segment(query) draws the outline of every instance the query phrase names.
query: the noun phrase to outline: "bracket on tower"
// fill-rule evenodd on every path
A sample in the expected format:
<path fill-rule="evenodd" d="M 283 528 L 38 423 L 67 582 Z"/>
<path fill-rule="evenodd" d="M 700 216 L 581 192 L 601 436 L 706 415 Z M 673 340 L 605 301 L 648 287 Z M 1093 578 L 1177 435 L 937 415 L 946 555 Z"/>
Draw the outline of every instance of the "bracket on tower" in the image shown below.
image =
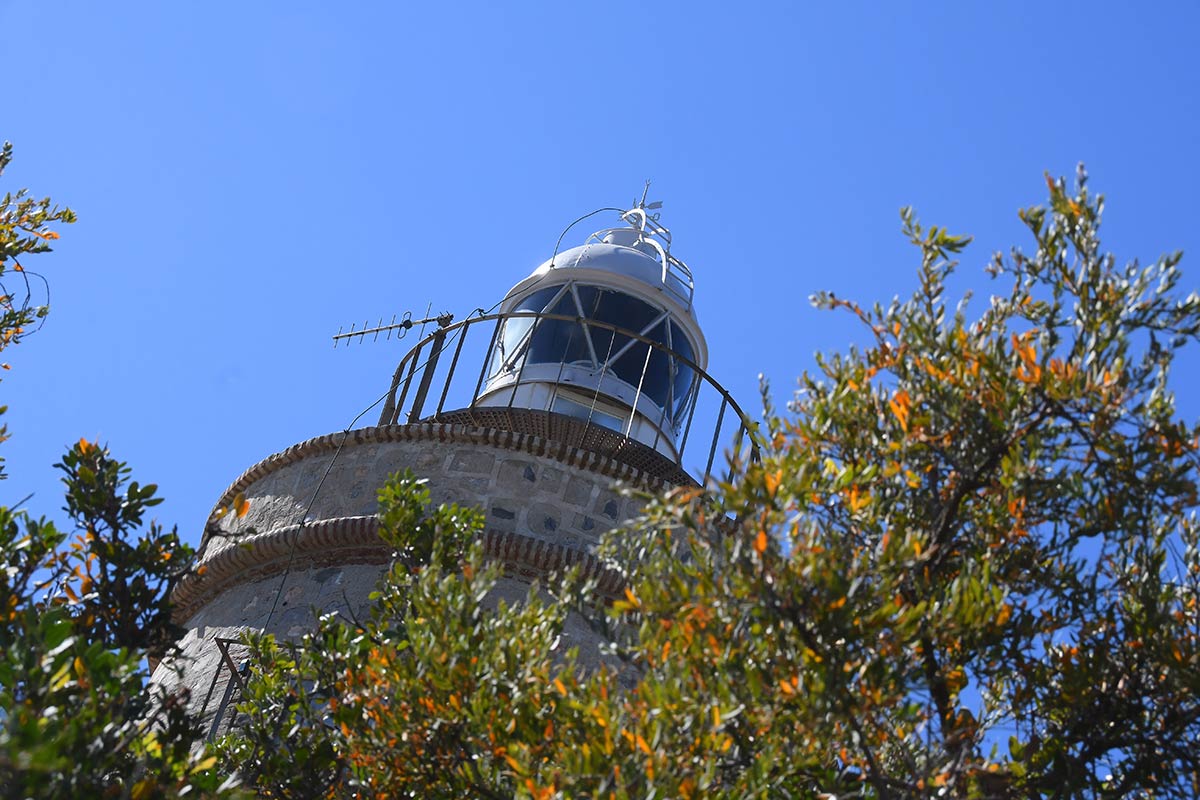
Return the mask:
<path fill-rule="evenodd" d="M 340 327 L 338 333 L 332 337 L 335 349 L 339 341 L 348 341 L 356 336 L 361 343 L 365 336 L 373 334 L 373 341 L 377 341 L 380 333 L 386 333 L 385 341 L 390 339 L 393 331 L 399 331 L 396 338 L 401 340 L 412 326 L 436 322 L 440 328 L 444 328 L 450 325 L 454 318 L 453 314 L 446 312 L 438 315 L 416 320 L 412 319 L 412 312 L 405 312 L 398 322 L 394 314 L 391 322 L 385 325 L 381 317 L 376 326 L 369 327 L 369 320 L 364 322 L 364 328 L 356 330 L 356 323 L 352 324 L 350 330 L 345 332 Z"/>

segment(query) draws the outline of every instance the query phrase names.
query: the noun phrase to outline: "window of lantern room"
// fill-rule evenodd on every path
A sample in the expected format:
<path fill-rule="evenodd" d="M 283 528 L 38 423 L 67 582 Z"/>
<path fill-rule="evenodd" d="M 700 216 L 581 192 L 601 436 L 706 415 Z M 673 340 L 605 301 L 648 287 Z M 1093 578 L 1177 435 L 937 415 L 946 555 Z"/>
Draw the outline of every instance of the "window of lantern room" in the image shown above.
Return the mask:
<path fill-rule="evenodd" d="M 513 316 L 505 321 L 497 346 L 490 375 L 517 374 L 525 364 L 570 365 L 615 378 L 645 398 L 665 412 L 677 428 L 687 410 L 695 375 L 692 367 L 672 354 L 694 361 L 694 352 L 683 330 L 665 311 L 620 291 L 593 286 L 569 283 L 540 289 L 519 302 L 510 313 L 531 312 L 530 317 Z M 575 320 L 589 320 L 610 324 L 658 344 L 658 348 L 620 331 L 589 325 Z M 533 314 L 552 314 L 573 319 L 550 319 Z"/>

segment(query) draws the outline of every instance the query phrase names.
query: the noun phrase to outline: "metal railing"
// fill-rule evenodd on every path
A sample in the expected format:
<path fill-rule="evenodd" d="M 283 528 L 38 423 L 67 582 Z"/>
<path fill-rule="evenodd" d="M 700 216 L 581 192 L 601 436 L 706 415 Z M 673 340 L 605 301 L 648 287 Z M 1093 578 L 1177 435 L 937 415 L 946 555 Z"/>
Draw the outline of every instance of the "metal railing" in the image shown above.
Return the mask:
<path fill-rule="evenodd" d="M 732 452 L 740 457 L 730 460 L 723 479 L 732 480 L 735 463 L 758 460 L 759 448 L 755 427 L 731 395 L 691 358 L 639 333 L 608 323 L 576 316 L 527 311 L 477 316 L 440 328 L 413 347 L 399 362 L 379 420 L 380 425 L 441 421 L 451 415 L 486 407 L 478 401 L 489 393 L 487 384 L 498 376 L 487 374 L 506 321 L 517 319 L 533 319 L 531 331 L 524 336 L 525 348 L 542 321 L 563 321 L 638 341 L 691 369 L 693 376 L 683 413 L 671 415 L 671 401 L 664 410 L 642 392 L 647 370 L 653 363 L 648 349 L 640 378 L 634 390 L 634 400 L 616 433 L 631 441 L 629 435 L 636 419 L 643 419 L 659 430 L 671 430 L 679 441 L 670 448 L 674 454 L 664 454 L 656 441 L 649 446 L 702 486 L 709 485 L 717 455 L 730 434 L 733 438 Z M 569 385 L 574 397 L 589 395 L 594 412 L 604 400 L 604 414 L 612 416 L 612 394 L 603 390 L 605 363 L 593 386 Z M 507 404 L 512 408 L 517 388 L 522 385 L 523 358 L 514 379 L 504 379 L 502 390 L 512 390 Z M 708 439 L 708 447 L 699 460 L 692 458 L 695 448 L 688 445 L 700 437 Z M 597 426 L 590 413 L 584 424 Z M 742 451 L 748 441 L 749 453 Z M 550 412 L 550 406 L 539 410 Z"/>

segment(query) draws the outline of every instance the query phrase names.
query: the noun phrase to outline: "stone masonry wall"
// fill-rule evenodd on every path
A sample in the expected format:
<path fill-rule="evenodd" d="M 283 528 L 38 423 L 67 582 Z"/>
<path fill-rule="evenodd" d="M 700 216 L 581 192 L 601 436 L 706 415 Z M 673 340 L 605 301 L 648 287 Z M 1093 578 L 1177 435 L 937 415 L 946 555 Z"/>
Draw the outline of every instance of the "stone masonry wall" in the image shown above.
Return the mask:
<path fill-rule="evenodd" d="M 315 613 L 339 612 L 349 618 L 360 617 L 390 555 L 375 532 L 376 490 L 390 475 L 407 467 L 428 480 L 433 503 L 453 502 L 486 510 L 485 550 L 505 563 L 508 574 L 490 601 L 523 597 L 530 580 L 552 569 L 576 563 L 602 579 L 601 588 L 614 593 L 618 586 L 590 554 L 604 532 L 641 513 L 641 502 L 618 492 L 618 481 L 657 490 L 662 484 L 618 463 L 521 434 L 426 424 L 388 427 L 316 438 L 259 463 L 235 482 L 217 505 L 225 505 L 240 491 L 251 503 L 244 519 L 229 515 L 210 525 L 199 554 L 202 574 L 182 584 L 175 597 L 185 630 L 178 658 L 159 667 L 154 680 L 190 688 L 193 709 L 204 708 L 205 725 L 230 718 L 223 710 L 235 699 L 215 638 L 235 639 L 246 629 L 266 630 L 284 638 L 296 638 L 311 628 Z M 598 655 L 587 650 L 593 635 L 580 620 L 570 620 L 565 645 L 580 644 L 584 661 L 594 663 Z M 231 654 L 243 652 L 233 644 Z"/>

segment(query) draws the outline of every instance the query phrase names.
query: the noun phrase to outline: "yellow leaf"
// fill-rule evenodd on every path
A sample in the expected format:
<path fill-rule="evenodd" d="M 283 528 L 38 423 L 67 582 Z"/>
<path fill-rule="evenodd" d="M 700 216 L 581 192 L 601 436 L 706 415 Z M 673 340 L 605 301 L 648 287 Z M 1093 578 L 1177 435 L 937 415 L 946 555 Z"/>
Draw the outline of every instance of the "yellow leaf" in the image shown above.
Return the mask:
<path fill-rule="evenodd" d="M 757 553 L 762 554 L 767 549 L 768 543 L 768 538 L 764 530 L 760 530 L 757 535 L 754 544 L 754 548 Z"/>
<path fill-rule="evenodd" d="M 86 671 L 86 666 L 80 657 L 76 656 L 74 660 L 73 665 L 76 675 L 82 677 Z"/>
<path fill-rule="evenodd" d="M 844 596 L 829 604 L 829 609 L 834 610 L 838 609 L 844 606 L 848 599 Z"/>
<path fill-rule="evenodd" d="M 566 696 L 567 690 L 564 684 L 560 679 L 556 677 L 553 682 L 555 688 L 562 696 Z"/>
<path fill-rule="evenodd" d="M 193 772 L 198 772 L 205 771 L 214 767 L 217 763 L 218 758 L 214 755 L 211 755 L 197 763 L 193 768 Z"/>
<path fill-rule="evenodd" d="M 790 695 L 794 694 L 794 689 L 791 683 L 788 679 L 784 678 L 779 682 L 780 690 L 786 695 Z"/>

